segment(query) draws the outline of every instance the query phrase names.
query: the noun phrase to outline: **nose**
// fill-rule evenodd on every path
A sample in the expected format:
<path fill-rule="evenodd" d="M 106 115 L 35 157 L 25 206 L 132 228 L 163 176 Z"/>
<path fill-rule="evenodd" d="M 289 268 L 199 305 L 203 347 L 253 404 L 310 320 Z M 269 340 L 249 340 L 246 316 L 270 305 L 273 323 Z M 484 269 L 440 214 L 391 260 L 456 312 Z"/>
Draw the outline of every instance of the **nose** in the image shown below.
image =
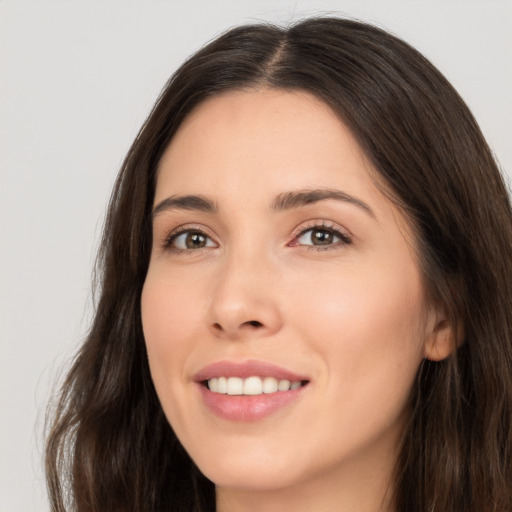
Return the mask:
<path fill-rule="evenodd" d="M 258 255 L 234 256 L 227 260 L 218 274 L 209 307 L 207 320 L 211 331 L 216 337 L 229 340 L 238 340 L 272 336 L 282 328 L 282 317 L 278 293 L 276 269 L 272 268 L 272 264 Z"/>

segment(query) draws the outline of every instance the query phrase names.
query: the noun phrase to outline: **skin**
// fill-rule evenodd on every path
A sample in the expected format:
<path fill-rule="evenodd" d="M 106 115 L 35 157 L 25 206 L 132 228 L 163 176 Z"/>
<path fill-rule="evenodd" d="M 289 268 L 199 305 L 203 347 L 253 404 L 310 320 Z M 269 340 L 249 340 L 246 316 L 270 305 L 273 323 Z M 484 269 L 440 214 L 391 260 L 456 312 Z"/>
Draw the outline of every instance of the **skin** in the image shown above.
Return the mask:
<path fill-rule="evenodd" d="M 220 512 L 305 510 L 374 512 L 393 509 L 388 500 L 397 447 L 407 413 L 408 400 L 420 363 L 426 357 L 437 359 L 447 356 L 451 333 L 442 317 L 427 307 L 410 230 L 400 211 L 375 187 L 374 173 L 348 129 L 326 105 L 307 93 L 264 89 L 226 93 L 203 102 L 183 123 L 160 162 L 154 204 L 176 195 L 202 195 L 217 204 L 217 212 L 160 207 L 153 220 L 153 250 L 142 297 L 142 318 L 151 372 L 163 409 L 178 437 L 200 470 L 217 485 L 217 505 Z M 260 421 L 234 422 L 215 416 L 204 404 L 192 376 L 207 364 L 221 360 L 245 361 L 254 359 L 271 362 L 308 377 L 309 381 L 299 399 Z M 367 206 L 344 200 L 327 199 L 278 211 L 271 206 L 279 195 L 292 191 L 319 189 L 339 190 Z M 180 250 L 188 235 L 168 240 L 177 228 L 206 234 L 205 247 Z M 319 236 L 334 235 L 327 245 L 313 245 L 311 227 L 320 226 Z"/>

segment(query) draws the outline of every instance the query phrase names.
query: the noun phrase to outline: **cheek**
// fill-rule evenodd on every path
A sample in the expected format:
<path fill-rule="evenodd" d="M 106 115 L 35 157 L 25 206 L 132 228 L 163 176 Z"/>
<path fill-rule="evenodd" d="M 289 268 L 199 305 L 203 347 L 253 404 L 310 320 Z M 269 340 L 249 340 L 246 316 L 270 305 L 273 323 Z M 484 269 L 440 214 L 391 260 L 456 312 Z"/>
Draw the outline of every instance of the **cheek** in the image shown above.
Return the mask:
<path fill-rule="evenodd" d="M 415 269 L 399 268 L 393 265 L 379 267 L 348 265 L 343 268 L 334 268 L 322 275 L 309 272 L 310 278 L 290 293 L 289 298 L 293 300 L 296 318 L 301 320 L 302 327 L 313 333 L 317 331 L 319 343 L 324 335 L 342 340 L 344 345 L 351 347 L 357 352 L 365 348 L 388 350 L 394 345 L 404 348 L 410 343 L 420 343 L 425 316 L 421 281 Z"/>
<path fill-rule="evenodd" d="M 156 392 L 165 414 L 170 424 L 181 432 L 192 435 L 195 427 L 189 423 L 187 413 L 190 405 L 187 390 L 189 376 L 186 371 L 186 363 L 191 354 L 200 349 L 200 341 L 205 338 L 199 330 L 202 325 L 199 320 L 202 302 L 206 296 L 198 287 L 198 280 L 176 279 L 170 271 L 162 272 L 158 268 L 150 267 L 143 290 L 141 300 L 141 315 L 150 371 Z"/>
<path fill-rule="evenodd" d="M 183 377 L 183 366 L 184 360 L 190 348 L 189 339 L 198 339 L 194 334 L 198 326 L 199 294 L 195 288 L 183 285 L 176 281 L 149 272 L 144 286 L 141 301 L 141 312 L 144 335 L 151 373 L 158 395 L 164 393 L 169 394 L 173 392 L 173 383 Z"/>
<path fill-rule="evenodd" d="M 333 392 L 329 399 L 352 405 L 339 413 L 345 415 L 352 410 L 355 422 L 364 417 L 387 416 L 390 421 L 403 410 L 423 355 L 424 319 L 424 310 L 421 284 L 416 272 L 407 272 L 407 268 L 396 269 L 391 266 L 384 271 L 353 268 L 346 272 L 332 272 L 330 280 L 321 281 L 314 279 L 308 282 L 294 298 L 296 310 L 294 315 L 299 321 L 297 328 L 321 357 L 322 363 L 327 370 L 323 373 L 329 381 L 325 385 Z"/>

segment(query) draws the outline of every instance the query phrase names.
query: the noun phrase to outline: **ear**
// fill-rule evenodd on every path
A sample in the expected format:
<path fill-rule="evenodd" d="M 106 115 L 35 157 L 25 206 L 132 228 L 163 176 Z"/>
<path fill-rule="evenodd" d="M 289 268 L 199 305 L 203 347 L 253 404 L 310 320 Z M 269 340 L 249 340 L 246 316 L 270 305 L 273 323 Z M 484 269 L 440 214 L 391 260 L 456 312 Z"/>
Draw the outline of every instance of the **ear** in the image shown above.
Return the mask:
<path fill-rule="evenodd" d="M 424 357 L 429 360 L 434 361 L 441 361 L 451 355 L 457 348 L 463 337 L 461 326 L 452 324 L 448 319 L 437 313 L 432 315 L 432 317 L 427 323 L 427 333 L 424 349 Z"/>

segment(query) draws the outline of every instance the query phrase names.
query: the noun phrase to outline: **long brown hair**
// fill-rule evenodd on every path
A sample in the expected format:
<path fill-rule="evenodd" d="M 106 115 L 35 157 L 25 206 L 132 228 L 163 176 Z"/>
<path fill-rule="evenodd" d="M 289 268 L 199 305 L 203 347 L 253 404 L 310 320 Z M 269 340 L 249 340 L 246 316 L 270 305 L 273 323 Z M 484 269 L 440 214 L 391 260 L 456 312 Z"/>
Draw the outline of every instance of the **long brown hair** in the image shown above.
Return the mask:
<path fill-rule="evenodd" d="M 114 188 L 106 220 L 98 264 L 99 296 L 94 322 L 52 409 L 46 452 L 47 477 L 52 510 L 101 511 L 214 511 L 215 487 L 197 469 L 177 440 L 160 407 L 150 376 L 141 325 L 140 300 L 151 249 L 151 213 L 158 161 L 184 118 L 205 98 L 230 90 L 255 87 L 298 89 L 310 92 L 330 106 L 350 128 L 393 200 L 400 206 L 413 226 L 422 275 L 429 300 L 443 310 L 459 333 L 459 345 L 452 356 L 441 362 L 424 361 L 411 394 L 410 419 L 403 434 L 394 483 L 395 508 L 404 512 L 494 512 L 512 510 L 512 212 L 507 191 L 491 153 L 470 111 L 446 79 L 414 48 L 376 27 L 350 20 L 326 17 L 308 19 L 286 28 L 263 24 L 233 28 L 192 56 L 170 79 L 127 155 Z"/>

